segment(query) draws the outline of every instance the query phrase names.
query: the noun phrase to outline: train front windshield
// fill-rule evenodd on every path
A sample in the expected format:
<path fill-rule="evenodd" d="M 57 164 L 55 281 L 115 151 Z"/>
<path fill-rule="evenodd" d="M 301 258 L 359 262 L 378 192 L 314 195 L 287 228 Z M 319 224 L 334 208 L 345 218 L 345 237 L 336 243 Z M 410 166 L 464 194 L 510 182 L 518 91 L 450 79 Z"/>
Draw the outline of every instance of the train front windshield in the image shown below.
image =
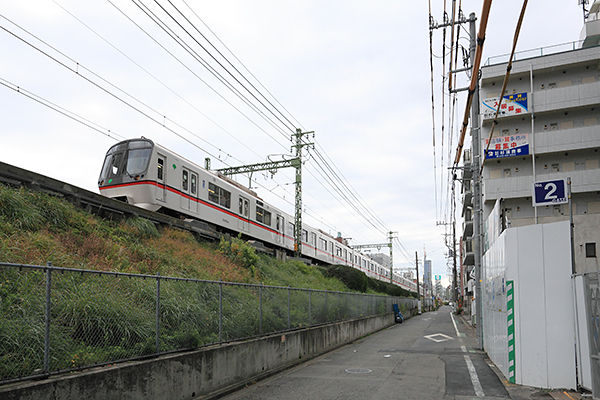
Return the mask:
<path fill-rule="evenodd" d="M 117 183 L 106 181 L 118 178 L 128 177 L 135 180 L 140 179 L 146 172 L 151 158 L 153 143 L 144 139 L 137 139 L 119 143 L 112 147 L 107 153 L 101 173 L 100 178 L 100 185 L 107 183 Z"/>

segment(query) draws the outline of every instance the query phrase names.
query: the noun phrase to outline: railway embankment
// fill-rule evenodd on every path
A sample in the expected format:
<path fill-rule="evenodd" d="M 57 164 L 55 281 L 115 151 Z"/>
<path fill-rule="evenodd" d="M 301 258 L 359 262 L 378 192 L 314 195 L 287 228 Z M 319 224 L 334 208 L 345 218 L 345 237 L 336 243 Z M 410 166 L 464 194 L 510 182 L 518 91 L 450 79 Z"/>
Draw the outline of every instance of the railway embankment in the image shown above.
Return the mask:
<path fill-rule="evenodd" d="M 342 271 L 307 265 L 298 261 L 281 261 L 264 254 L 257 254 L 251 246 L 239 239 L 215 241 L 205 241 L 202 236 L 186 230 L 133 215 L 128 218 L 102 218 L 88 208 L 81 208 L 56 193 L 0 184 L 0 262 L 31 265 L 45 265 L 49 262 L 56 267 L 193 279 L 270 285 L 344 292 L 350 291 L 375 293 L 384 286 L 371 286 L 360 276 Z M 52 303 L 52 319 L 61 321 L 61 333 L 67 327 L 76 327 L 72 334 L 62 337 L 53 331 L 52 349 L 59 345 L 67 354 L 66 367 L 72 370 L 64 375 L 55 374 L 40 381 L 23 381 L 11 383 L 0 390 L 8 398 L 44 398 L 44 390 L 63 394 L 54 398 L 95 397 L 84 391 L 115 390 L 130 387 L 143 393 L 152 393 L 154 398 L 164 391 L 171 393 L 178 388 L 192 389 L 185 392 L 187 397 L 226 389 L 239 382 L 250 382 L 382 328 L 393 322 L 393 314 L 353 319 L 317 326 L 303 327 L 292 331 L 244 341 L 216 344 L 180 353 L 156 355 L 147 359 L 122 362 L 90 369 L 82 366 L 100 362 L 104 352 L 93 350 L 79 339 L 99 321 L 84 303 L 84 296 L 98 289 L 102 283 L 96 282 L 78 295 L 63 315 L 59 313 L 64 303 Z M 37 344 L 43 342 L 43 318 L 32 317 L 23 300 L 31 297 L 31 276 L 42 279 L 36 287 L 43 287 L 43 274 L 13 274 L 2 268 L 0 279 L 0 296 L 3 308 L 0 317 L 0 349 L 4 362 L 0 368 L 4 380 L 34 373 L 26 371 L 34 361 L 44 357 Z M 135 323 L 139 318 L 129 312 L 133 308 L 121 302 L 119 295 L 128 296 L 113 287 L 110 292 L 116 294 L 99 302 L 111 307 L 111 315 L 126 310 L 111 320 L 121 323 L 102 326 L 103 332 L 114 332 L 115 326 L 126 326 L 120 332 L 136 334 Z M 122 351 L 121 345 L 112 345 L 109 351 Z M 132 321 L 124 321 L 124 316 L 131 315 Z M 184 307 L 184 302 L 176 301 L 175 305 Z"/>

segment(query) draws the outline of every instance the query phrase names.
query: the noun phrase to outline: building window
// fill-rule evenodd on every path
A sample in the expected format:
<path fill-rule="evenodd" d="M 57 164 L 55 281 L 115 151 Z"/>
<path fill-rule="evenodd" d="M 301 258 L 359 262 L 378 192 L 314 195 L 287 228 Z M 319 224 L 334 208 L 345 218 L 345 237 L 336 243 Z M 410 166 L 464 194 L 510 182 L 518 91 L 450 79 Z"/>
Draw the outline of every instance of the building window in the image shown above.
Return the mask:
<path fill-rule="evenodd" d="M 596 244 L 595 242 L 593 243 L 587 243 L 585 244 L 586 252 L 586 257 L 589 258 L 596 258 Z"/>

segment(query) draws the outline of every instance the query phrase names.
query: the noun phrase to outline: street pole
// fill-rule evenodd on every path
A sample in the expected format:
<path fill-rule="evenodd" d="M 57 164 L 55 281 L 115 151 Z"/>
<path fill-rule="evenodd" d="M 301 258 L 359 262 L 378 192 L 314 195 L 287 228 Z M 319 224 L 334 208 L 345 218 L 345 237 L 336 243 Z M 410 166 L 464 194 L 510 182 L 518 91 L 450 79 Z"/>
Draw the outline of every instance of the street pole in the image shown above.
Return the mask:
<path fill-rule="evenodd" d="M 481 224 L 483 211 L 481 201 L 482 197 L 481 190 L 480 168 L 481 158 L 481 133 L 479 119 L 480 108 L 479 93 L 479 80 L 477 79 L 476 85 L 472 95 L 471 120 L 472 146 L 473 158 L 472 162 L 473 168 L 473 208 L 474 212 L 473 219 L 473 243 L 475 260 L 476 308 L 476 331 L 477 345 L 479 349 L 483 349 L 482 310 L 482 275 L 481 271 L 482 251 L 482 236 Z M 475 13 L 470 13 L 470 55 L 472 66 L 476 56 L 477 38 L 475 19 Z M 479 70 L 472 69 L 472 74 L 479 74 Z"/>
<path fill-rule="evenodd" d="M 421 304 L 421 299 L 419 283 L 419 279 L 418 260 L 418 254 L 416 250 L 415 252 L 415 264 L 417 283 L 417 291 L 418 307 L 419 315 L 420 313 L 421 309 L 420 302 Z"/>

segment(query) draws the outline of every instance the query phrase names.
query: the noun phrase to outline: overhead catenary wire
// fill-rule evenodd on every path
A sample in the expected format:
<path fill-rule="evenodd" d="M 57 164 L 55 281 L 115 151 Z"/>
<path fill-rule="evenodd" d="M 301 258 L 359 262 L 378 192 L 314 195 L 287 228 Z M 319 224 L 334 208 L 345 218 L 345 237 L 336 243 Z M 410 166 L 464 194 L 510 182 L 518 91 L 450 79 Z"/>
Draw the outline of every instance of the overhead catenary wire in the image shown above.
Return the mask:
<path fill-rule="evenodd" d="M 279 115 L 285 120 L 285 122 L 268 107 L 263 104 L 261 100 L 257 98 L 251 90 L 250 90 L 233 74 L 210 52 L 199 42 L 191 35 L 190 36 L 198 45 L 202 47 L 209 56 L 214 60 L 239 84 L 249 93 L 266 109 L 288 129 L 293 133 L 296 131 L 295 125 L 268 100 L 241 72 L 228 60 L 196 26 L 173 4 L 171 0 L 167 0 L 171 5 L 194 29 L 234 70 L 239 74 L 241 78 L 249 84 L 252 88 L 257 93 L 268 103 L 270 107 L 276 110 Z M 182 27 L 170 14 L 168 15 Z M 160 6 L 160 3 L 156 0 L 154 1 Z M 161 6 L 165 11 L 164 7 Z"/>
<path fill-rule="evenodd" d="M 106 43 L 111 47 L 158 83 L 176 96 L 218 128 L 257 156 L 260 156 L 234 135 L 219 124 L 199 109 L 198 107 L 182 96 L 140 64 L 104 37 L 75 15 L 54 0 L 52 1 L 65 12 L 87 29 Z M 74 62 L 71 58 L 56 49 L 43 40 L 17 24 L 3 16 L 2 17 L 17 27 L 67 58 Z M 107 80 L 100 77 L 92 71 L 80 65 L 78 66 L 87 70 L 104 81 L 110 84 Z M 183 127 L 167 116 L 164 116 L 165 120 L 169 121 L 178 126 Z M 224 152 L 228 156 L 232 156 L 223 151 L 221 148 L 217 148 L 220 152 Z M 112 84 L 110 85 L 121 91 L 121 89 Z"/>
<path fill-rule="evenodd" d="M 3 26 L 0 26 L 1 29 L 13 36 L 61 66 L 83 79 L 92 85 L 140 114 L 155 123 L 161 126 L 165 129 L 176 135 L 190 144 L 209 155 L 216 157 L 212 153 L 198 145 L 173 129 L 167 126 L 158 119 L 153 117 L 144 111 L 123 99 L 112 92 L 91 79 L 79 73 L 78 70 L 71 67 L 29 42 L 15 34 Z"/>
<path fill-rule="evenodd" d="M 244 64 L 228 47 L 216 34 L 203 20 L 189 4 L 185 0 L 181 0 L 188 8 L 208 30 L 219 42 L 235 59 L 256 81 L 273 99 L 295 122 L 297 126 L 298 126 L 305 130 L 301 123 L 289 112 L 286 108 L 260 81 Z"/>
<path fill-rule="evenodd" d="M 0 85 L 10 89 L 38 103 L 71 119 L 112 139 L 117 140 L 114 136 L 118 136 L 121 140 L 125 139 L 122 135 L 118 134 L 91 121 L 50 101 L 27 90 L 17 85 L 2 78 L 0 78 Z"/>
<path fill-rule="evenodd" d="M 255 105 L 245 96 L 231 83 L 224 78 L 219 72 L 202 58 L 193 48 L 178 35 L 159 17 L 143 3 L 138 0 L 132 0 L 132 2 L 182 48 L 194 59 L 199 63 L 211 74 L 226 87 L 244 103 L 255 112 L 277 131 L 287 140 L 291 140 L 291 137 L 288 135 Z M 287 147 L 278 141 L 263 129 L 261 129 L 265 134 L 285 148 Z M 153 37 L 144 31 L 147 35 L 165 50 L 167 49 Z M 225 100 L 224 96 L 217 92 L 211 87 L 212 90 Z M 188 66 L 182 63 L 190 72 L 192 71 Z M 205 80 L 200 79 L 203 83 L 207 84 Z M 233 107 L 239 112 L 241 112 L 237 107 Z M 195 73 L 193 73 L 198 78 L 200 77 Z M 234 105 L 227 100 L 228 104 Z M 172 52 L 167 52 L 172 55 Z M 176 58 L 180 62 L 182 61 Z M 251 121 L 257 126 L 257 124 Z"/>

